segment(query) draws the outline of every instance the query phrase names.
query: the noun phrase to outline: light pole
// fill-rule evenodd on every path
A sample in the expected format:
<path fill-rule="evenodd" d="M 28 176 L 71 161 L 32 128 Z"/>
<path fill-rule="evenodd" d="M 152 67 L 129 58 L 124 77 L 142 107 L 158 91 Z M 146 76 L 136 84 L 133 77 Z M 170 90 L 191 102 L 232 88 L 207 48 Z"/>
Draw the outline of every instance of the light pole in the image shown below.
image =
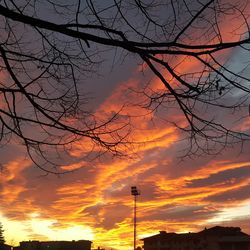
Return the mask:
<path fill-rule="evenodd" d="M 132 186 L 131 189 L 131 195 L 135 196 L 134 197 L 134 250 L 136 250 L 136 206 L 137 196 L 140 195 L 140 191 L 138 190 L 137 190 L 136 186 Z"/>

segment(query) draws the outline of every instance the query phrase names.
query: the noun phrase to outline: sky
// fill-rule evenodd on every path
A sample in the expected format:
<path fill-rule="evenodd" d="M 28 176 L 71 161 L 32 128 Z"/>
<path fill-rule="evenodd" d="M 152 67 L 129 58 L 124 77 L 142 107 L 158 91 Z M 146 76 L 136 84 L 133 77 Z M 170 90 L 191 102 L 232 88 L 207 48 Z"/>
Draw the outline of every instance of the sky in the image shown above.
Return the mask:
<path fill-rule="evenodd" d="M 3 225 L 6 242 L 15 245 L 24 240 L 78 240 L 83 239 L 93 241 L 94 247 L 102 246 L 108 248 L 124 250 L 133 248 L 133 198 L 130 193 L 131 186 L 137 186 L 141 193 L 137 201 L 138 236 L 137 245 L 142 245 L 140 239 L 163 230 L 170 232 L 194 232 L 217 225 L 226 226 L 239 226 L 245 232 L 250 234 L 250 170 L 249 141 L 243 145 L 237 144 L 232 147 L 228 147 L 216 155 L 208 155 L 185 157 L 185 150 L 189 145 L 185 137 L 169 120 L 180 124 L 185 122 L 180 113 L 173 107 L 162 108 L 154 113 L 136 104 L 143 103 L 144 97 L 130 90 L 140 88 L 146 81 L 150 81 L 150 88 L 160 90 L 164 88 L 157 78 L 149 73 L 149 68 L 143 68 L 144 75 L 141 74 L 142 68 L 133 58 L 128 58 L 116 67 L 103 69 L 103 76 L 93 76 L 89 87 L 96 97 L 94 103 L 96 116 L 102 118 L 103 114 L 115 112 L 119 110 L 121 115 L 130 116 L 130 124 L 132 129 L 129 139 L 135 142 L 144 142 L 135 145 L 131 144 L 124 148 L 124 157 L 111 157 L 109 154 L 93 162 L 84 161 L 81 156 L 88 147 L 88 142 L 84 139 L 72 145 L 70 152 L 71 156 L 75 159 L 74 163 L 64 166 L 63 170 L 76 170 L 63 175 L 46 175 L 33 164 L 26 154 L 24 147 L 17 142 L 11 143 L 0 149 L 2 171 L 0 175 L 0 221 Z M 231 67 L 240 67 L 237 57 L 245 58 L 242 53 L 234 50 L 234 53 L 225 54 L 221 57 L 229 59 Z M 187 71 L 195 71 L 199 66 L 195 61 L 184 60 L 178 70 Z M 245 131 L 249 131 L 249 116 L 235 124 Z M 222 120 L 226 122 L 229 114 L 219 114 Z"/>
<path fill-rule="evenodd" d="M 244 232 L 250 233 L 250 217 L 249 213 L 250 205 L 250 165 L 249 148 L 247 143 L 242 147 L 227 148 L 219 155 L 188 158 L 182 158 L 183 150 L 187 142 L 183 140 L 179 130 L 162 119 L 162 113 L 144 115 L 145 111 L 133 106 L 123 111 L 141 115 L 133 118 L 134 127 L 133 136 L 138 141 L 151 141 L 136 148 L 136 154 L 128 157 L 116 158 L 107 157 L 92 164 L 80 161 L 64 168 L 77 171 L 60 176 L 50 175 L 46 176 L 32 164 L 25 154 L 21 145 L 9 145 L 1 150 L 1 159 L 4 159 L 3 170 L 0 176 L 1 186 L 0 220 L 4 226 L 6 242 L 17 245 L 19 241 L 36 239 L 41 240 L 72 240 L 83 239 L 92 240 L 95 246 L 111 247 L 117 249 L 132 249 L 133 231 L 133 198 L 130 194 L 130 187 L 136 185 L 142 193 L 138 198 L 138 228 L 138 245 L 142 243 L 139 239 L 156 233 L 161 230 L 165 230 L 169 232 L 194 232 L 216 225 L 241 227 Z M 121 103 L 125 87 L 135 85 L 139 82 L 138 69 L 133 69 L 127 75 L 127 79 L 116 85 L 98 109 L 113 109 Z M 75 158 L 80 157 L 82 148 L 80 142 L 72 148 L 72 154 Z M 121 70 L 127 70 L 126 64 Z"/>

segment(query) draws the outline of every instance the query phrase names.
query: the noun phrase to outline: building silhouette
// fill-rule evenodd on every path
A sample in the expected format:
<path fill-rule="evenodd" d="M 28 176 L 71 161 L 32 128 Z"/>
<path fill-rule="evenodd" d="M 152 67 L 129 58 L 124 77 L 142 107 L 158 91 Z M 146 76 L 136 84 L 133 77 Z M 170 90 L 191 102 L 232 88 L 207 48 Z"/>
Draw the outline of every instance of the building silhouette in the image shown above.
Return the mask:
<path fill-rule="evenodd" d="M 166 231 L 162 231 L 158 234 L 142 239 L 144 243 L 144 250 L 250 250 L 250 235 L 243 233 L 239 227 L 224 227 L 216 226 L 209 229 L 205 229 L 197 233 L 185 233 L 181 234 L 173 233 L 167 233 Z"/>
<path fill-rule="evenodd" d="M 0 244 L 0 250 L 11 250 L 12 248 L 13 247 L 7 244 Z"/>
<path fill-rule="evenodd" d="M 16 247 L 14 247 L 14 250 L 90 250 L 91 248 L 91 243 L 93 242 L 86 240 L 81 240 L 77 241 L 26 241 L 20 242 L 20 246 Z"/>

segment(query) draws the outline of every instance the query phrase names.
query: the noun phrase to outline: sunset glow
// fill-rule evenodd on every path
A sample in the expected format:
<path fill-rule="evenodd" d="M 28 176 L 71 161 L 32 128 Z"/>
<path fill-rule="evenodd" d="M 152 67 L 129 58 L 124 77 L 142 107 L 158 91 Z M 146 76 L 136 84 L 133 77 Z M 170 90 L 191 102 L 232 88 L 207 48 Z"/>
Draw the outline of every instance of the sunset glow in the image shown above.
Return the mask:
<path fill-rule="evenodd" d="M 112 65 L 105 76 L 93 76 L 86 84 L 86 89 L 95 89 L 97 98 L 92 103 L 91 111 L 94 117 L 93 122 L 96 126 L 114 116 L 114 121 L 104 126 L 107 131 L 119 131 L 115 134 L 103 132 L 103 127 L 98 128 L 101 139 L 114 142 L 118 138 L 126 138 L 114 148 L 117 155 L 103 149 L 101 143 L 94 144 L 88 136 L 77 137 L 73 143 L 62 147 L 61 151 L 68 150 L 64 158 L 54 157 L 63 165 L 57 168 L 68 173 L 59 175 L 47 174 L 36 166 L 29 157 L 25 148 L 16 139 L 11 143 L 7 142 L 5 146 L 0 148 L 0 221 L 3 226 L 6 242 L 11 245 L 18 245 L 20 241 L 37 240 L 89 240 L 93 242 L 93 249 L 100 247 L 116 250 L 133 250 L 133 198 L 130 193 L 131 186 L 136 186 L 142 192 L 137 201 L 137 246 L 143 246 L 141 239 L 157 233 L 162 230 L 169 232 L 196 232 L 216 225 L 241 227 L 242 231 L 250 234 L 250 142 L 245 140 L 243 144 L 234 143 L 217 150 L 215 154 L 209 150 L 205 153 L 189 154 L 195 148 L 190 139 L 180 128 L 184 128 L 188 122 L 179 106 L 171 101 L 166 104 L 163 97 L 161 105 L 150 106 L 150 94 L 157 93 L 169 98 L 169 91 L 145 63 L 140 64 L 132 58 L 125 61 L 119 69 Z M 166 56 L 170 56 L 169 63 L 176 73 L 186 77 L 193 86 L 211 73 L 204 71 L 202 77 L 200 75 L 204 66 L 196 57 L 188 55 Z M 200 105 L 199 112 L 211 121 L 215 118 L 229 124 L 230 128 L 238 128 L 241 132 L 249 131 L 250 115 L 239 109 L 235 109 L 233 114 L 220 111 Z M 241 19 L 232 19 L 219 20 L 218 28 L 224 32 L 220 33 L 221 40 L 227 42 L 239 40 L 247 28 L 241 24 Z M 228 50 L 216 52 L 217 59 L 223 64 L 228 62 L 237 65 L 238 50 Z M 207 37 L 200 34 L 201 30 L 194 31 L 192 26 L 190 37 L 186 36 L 183 41 L 197 38 L 199 43 L 206 42 Z M 179 88 L 177 81 L 169 73 L 158 66 L 160 71 L 172 88 Z M 218 37 L 207 41 L 210 45 L 218 42 Z M 75 119 L 66 117 L 68 124 L 76 123 Z M 231 115 L 238 117 L 232 123 L 228 122 Z M 208 55 L 199 56 L 205 61 L 211 60 Z M 0 107 L 4 102 L 4 97 L 1 93 Z M 234 91 L 228 90 L 230 95 L 238 95 Z M 74 159 L 69 164 L 66 159 L 70 158 Z M 3 81 L 7 79 L 0 72 Z M 99 87 L 100 77 L 103 85 Z M 208 148 L 205 140 L 203 146 Z M 32 129 L 26 133 L 34 133 Z M 214 143 L 215 151 L 218 144 Z"/>
<path fill-rule="evenodd" d="M 178 142 L 178 131 L 172 126 L 159 122 L 157 127 L 151 125 L 152 113 L 148 116 L 134 117 L 138 131 L 132 135 L 139 141 L 152 141 L 136 149 L 140 157 L 106 159 L 106 162 L 100 162 L 93 166 L 85 163 L 81 167 L 81 162 L 68 166 L 63 166 L 65 170 L 77 170 L 58 178 L 54 176 L 38 176 L 42 174 L 34 169 L 29 161 L 24 162 L 21 158 L 6 160 L 4 173 L 1 175 L 2 193 L 1 211 L 7 242 L 18 244 L 19 241 L 32 239 L 43 240 L 58 240 L 62 239 L 71 240 L 85 239 L 92 240 L 95 246 L 107 246 L 119 249 L 130 249 L 132 245 L 133 228 L 132 223 L 133 200 L 130 194 L 130 186 L 136 185 L 140 188 L 142 193 L 138 200 L 138 231 L 139 239 L 162 230 L 181 232 L 197 231 L 203 228 L 217 224 L 241 226 L 244 231 L 250 233 L 249 201 L 250 167 L 249 157 L 247 152 L 240 155 L 235 154 L 231 149 L 215 157 L 198 158 L 181 162 L 177 159 L 178 149 L 182 142 Z M 119 96 L 107 98 L 104 107 L 111 108 L 108 104 L 112 99 L 112 110 L 119 106 Z M 80 144 L 71 150 L 80 153 Z"/>

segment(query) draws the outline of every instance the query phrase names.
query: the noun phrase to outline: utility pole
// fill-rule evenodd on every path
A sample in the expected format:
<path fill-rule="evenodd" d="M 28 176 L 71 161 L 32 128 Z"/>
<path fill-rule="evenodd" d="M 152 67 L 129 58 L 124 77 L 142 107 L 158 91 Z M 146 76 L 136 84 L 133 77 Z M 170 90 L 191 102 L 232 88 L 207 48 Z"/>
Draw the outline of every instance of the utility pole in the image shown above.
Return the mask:
<path fill-rule="evenodd" d="M 140 195 L 140 191 L 135 187 L 137 186 L 132 186 L 131 189 L 131 195 L 135 196 L 134 197 L 134 250 L 136 250 L 136 206 L 137 196 Z"/>

